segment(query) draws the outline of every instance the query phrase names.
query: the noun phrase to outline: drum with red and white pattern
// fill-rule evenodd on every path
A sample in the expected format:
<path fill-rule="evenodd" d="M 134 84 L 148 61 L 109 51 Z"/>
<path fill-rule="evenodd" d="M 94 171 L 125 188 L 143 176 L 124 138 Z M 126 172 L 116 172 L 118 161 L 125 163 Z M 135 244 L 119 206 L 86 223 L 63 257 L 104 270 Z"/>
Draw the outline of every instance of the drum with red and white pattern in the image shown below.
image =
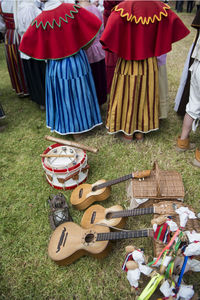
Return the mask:
<path fill-rule="evenodd" d="M 46 178 L 50 185 L 57 189 L 72 189 L 76 187 L 80 184 L 86 181 L 88 174 L 89 166 L 87 162 L 87 155 L 85 151 L 81 149 L 76 148 L 59 144 L 53 144 L 46 149 L 42 154 L 47 157 L 42 157 L 42 165 L 45 172 Z"/>

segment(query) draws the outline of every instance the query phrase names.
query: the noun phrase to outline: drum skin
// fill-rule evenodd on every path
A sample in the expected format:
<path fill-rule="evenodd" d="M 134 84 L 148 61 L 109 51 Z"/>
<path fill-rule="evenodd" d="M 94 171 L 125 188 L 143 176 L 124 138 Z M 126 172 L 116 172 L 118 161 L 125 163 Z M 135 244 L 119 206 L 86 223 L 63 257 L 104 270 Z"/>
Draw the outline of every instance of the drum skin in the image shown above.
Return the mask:
<path fill-rule="evenodd" d="M 53 187 L 57 189 L 61 189 L 68 190 L 73 189 L 82 183 L 86 181 L 88 175 L 88 171 L 89 167 L 87 163 L 87 155 L 85 151 L 81 149 L 76 148 L 69 146 L 62 145 L 57 143 L 50 146 L 43 152 L 43 154 L 52 156 L 52 157 L 42 157 L 42 166 L 44 170 L 46 177 L 48 183 Z M 53 157 L 52 155 L 56 155 L 57 156 L 61 155 L 61 157 Z M 66 155 L 66 158 L 62 156 Z"/>

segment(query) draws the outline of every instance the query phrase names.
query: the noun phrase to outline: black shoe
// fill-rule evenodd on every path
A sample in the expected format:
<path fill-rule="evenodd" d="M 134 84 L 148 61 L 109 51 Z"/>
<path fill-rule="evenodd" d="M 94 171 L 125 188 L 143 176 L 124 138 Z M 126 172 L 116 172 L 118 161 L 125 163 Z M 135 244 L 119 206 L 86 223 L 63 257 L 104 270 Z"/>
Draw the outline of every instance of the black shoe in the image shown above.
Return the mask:
<path fill-rule="evenodd" d="M 70 214 L 68 206 L 66 202 L 66 200 L 65 196 L 61 193 L 58 193 L 60 194 L 50 196 L 48 202 L 50 206 L 51 212 L 49 216 L 50 223 L 52 230 L 53 230 L 61 224 L 65 222 L 69 222 L 69 221 L 73 222 L 73 220 Z"/>

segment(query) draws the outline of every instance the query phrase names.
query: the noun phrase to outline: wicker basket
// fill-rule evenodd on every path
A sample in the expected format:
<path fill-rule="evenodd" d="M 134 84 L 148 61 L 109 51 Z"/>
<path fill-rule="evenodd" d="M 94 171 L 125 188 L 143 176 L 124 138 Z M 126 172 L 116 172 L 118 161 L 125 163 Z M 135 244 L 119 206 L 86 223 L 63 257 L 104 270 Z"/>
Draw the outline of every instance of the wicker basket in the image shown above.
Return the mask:
<path fill-rule="evenodd" d="M 146 198 L 150 199 L 139 207 L 146 207 L 151 206 L 153 202 L 158 202 L 161 200 L 179 200 L 183 201 L 184 195 L 184 188 L 181 175 L 177 172 L 173 170 L 171 171 L 166 171 L 160 170 L 157 162 L 155 162 L 154 167 L 152 171 L 150 176 L 141 181 L 133 179 L 131 183 L 132 185 L 132 194 L 133 198 L 142 199 Z"/>

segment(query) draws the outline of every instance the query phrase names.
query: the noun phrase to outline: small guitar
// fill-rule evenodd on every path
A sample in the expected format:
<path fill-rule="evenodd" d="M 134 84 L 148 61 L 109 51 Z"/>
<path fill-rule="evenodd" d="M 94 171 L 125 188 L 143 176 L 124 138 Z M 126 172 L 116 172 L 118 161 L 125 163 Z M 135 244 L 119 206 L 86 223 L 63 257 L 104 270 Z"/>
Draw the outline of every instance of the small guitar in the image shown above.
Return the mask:
<path fill-rule="evenodd" d="M 70 201 L 73 206 L 77 209 L 80 210 L 84 210 L 94 202 L 97 201 L 102 201 L 106 199 L 110 196 L 111 188 L 111 186 L 127 180 L 133 178 L 138 178 L 138 179 L 150 176 L 151 171 L 149 170 L 144 170 L 146 171 L 136 172 L 132 173 L 119 178 L 114 180 L 107 181 L 103 179 L 100 180 L 91 185 L 92 184 L 82 184 L 76 187 L 73 191 L 71 195 Z"/>
<path fill-rule="evenodd" d="M 53 233 L 50 239 L 48 250 L 48 254 L 51 259 L 60 265 L 66 265 L 70 264 L 79 258 L 84 255 L 90 255 L 97 258 L 102 258 L 106 256 L 109 251 L 110 245 L 109 241 L 114 240 L 145 237 L 154 236 L 153 229 L 149 229 L 129 231 L 110 232 L 110 228 L 106 227 L 95 225 L 88 229 L 84 229 L 78 225 L 72 222 L 67 222 L 58 226 Z"/>
<path fill-rule="evenodd" d="M 184 204 L 177 201 L 162 201 L 162 203 L 156 203 L 151 207 L 132 209 L 128 210 L 124 210 L 120 205 L 116 205 L 109 208 L 105 208 L 100 205 L 94 205 L 88 208 L 84 213 L 81 222 L 81 226 L 84 228 L 88 228 L 95 224 L 100 224 L 113 227 L 123 228 L 125 223 L 125 218 L 127 217 L 143 215 L 151 214 L 172 215 L 176 214 L 175 210 Z"/>

